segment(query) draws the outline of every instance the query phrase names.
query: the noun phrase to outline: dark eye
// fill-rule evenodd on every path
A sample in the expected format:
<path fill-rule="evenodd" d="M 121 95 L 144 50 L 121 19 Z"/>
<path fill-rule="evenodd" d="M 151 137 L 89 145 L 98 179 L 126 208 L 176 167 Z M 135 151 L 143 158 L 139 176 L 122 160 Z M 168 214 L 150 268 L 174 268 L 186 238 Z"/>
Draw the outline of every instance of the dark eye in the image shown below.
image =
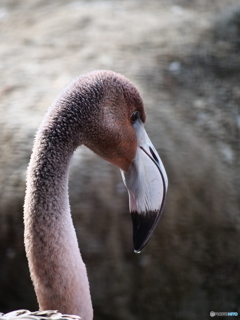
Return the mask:
<path fill-rule="evenodd" d="M 131 120 L 132 124 L 136 122 L 140 117 L 140 115 L 138 111 L 136 111 L 132 113 L 131 116 Z"/>

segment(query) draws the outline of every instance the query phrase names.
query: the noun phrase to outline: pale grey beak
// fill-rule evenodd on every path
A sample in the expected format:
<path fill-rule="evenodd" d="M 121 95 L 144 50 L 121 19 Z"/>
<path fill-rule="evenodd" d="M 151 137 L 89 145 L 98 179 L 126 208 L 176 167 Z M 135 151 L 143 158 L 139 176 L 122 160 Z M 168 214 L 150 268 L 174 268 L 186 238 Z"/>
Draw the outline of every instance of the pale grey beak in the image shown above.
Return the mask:
<path fill-rule="evenodd" d="M 166 198 L 166 194 L 168 185 L 168 180 L 166 172 L 161 160 L 157 152 L 149 138 L 140 119 L 138 119 L 133 125 L 136 132 L 138 144 L 136 156 L 130 168 L 126 173 L 121 170 L 124 183 L 128 189 L 129 199 L 129 205 L 133 223 L 133 235 L 134 251 L 138 253 L 144 248 L 152 234 L 159 220 L 162 213 Z"/>

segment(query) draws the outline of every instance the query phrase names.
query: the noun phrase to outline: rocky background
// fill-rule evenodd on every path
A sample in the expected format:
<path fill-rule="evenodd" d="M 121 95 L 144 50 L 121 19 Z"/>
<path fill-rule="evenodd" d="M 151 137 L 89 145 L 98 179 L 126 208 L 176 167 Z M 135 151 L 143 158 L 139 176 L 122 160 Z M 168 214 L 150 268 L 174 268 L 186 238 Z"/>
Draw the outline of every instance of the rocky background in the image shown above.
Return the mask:
<path fill-rule="evenodd" d="M 5 312 L 18 308 L 38 309 L 36 299 L 29 276 L 23 243 L 22 209 L 24 197 L 26 170 L 31 151 L 34 134 L 47 108 L 63 88 L 77 75 L 96 69 L 111 69 L 128 77 L 139 89 L 145 102 L 148 117 L 146 128 L 165 165 L 169 178 L 169 189 L 166 207 L 160 223 L 148 245 L 140 255 L 133 254 L 131 221 L 128 211 L 128 199 L 118 169 L 100 159 L 85 148 L 79 148 L 72 161 L 70 177 L 70 196 L 73 216 L 83 257 L 87 264 L 96 319 L 127 320 L 159 319 L 186 320 L 209 319 L 210 311 L 240 311 L 240 256 L 239 252 L 240 232 L 240 8 L 238 0 L 150 0 L 92 1 L 0 0 L 0 311 Z"/>

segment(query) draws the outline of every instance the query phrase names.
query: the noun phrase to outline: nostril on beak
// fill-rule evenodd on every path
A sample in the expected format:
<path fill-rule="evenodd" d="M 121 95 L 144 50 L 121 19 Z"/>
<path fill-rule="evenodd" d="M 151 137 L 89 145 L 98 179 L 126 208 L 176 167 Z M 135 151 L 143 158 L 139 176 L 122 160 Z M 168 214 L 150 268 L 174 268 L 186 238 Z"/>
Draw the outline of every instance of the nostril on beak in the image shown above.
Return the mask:
<path fill-rule="evenodd" d="M 159 161 L 157 157 L 151 147 L 149 147 L 150 152 L 152 156 L 157 163 L 159 163 Z"/>

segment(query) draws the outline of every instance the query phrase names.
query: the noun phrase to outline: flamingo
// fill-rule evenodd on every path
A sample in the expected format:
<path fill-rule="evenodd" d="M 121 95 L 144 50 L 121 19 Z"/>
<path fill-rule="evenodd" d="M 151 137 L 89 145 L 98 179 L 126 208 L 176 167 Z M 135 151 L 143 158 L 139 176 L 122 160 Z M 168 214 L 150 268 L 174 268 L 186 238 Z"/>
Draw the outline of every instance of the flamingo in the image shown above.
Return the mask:
<path fill-rule="evenodd" d="M 129 196 L 129 204 L 133 225 L 133 236 L 134 252 L 139 253 L 147 243 L 156 226 L 164 207 L 168 183 L 167 175 L 159 155 L 150 140 L 144 128 L 146 116 L 141 96 L 136 88 L 128 79 L 121 75 L 111 71 L 99 70 L 83 75 L 74 80 L 60 95 L 49 109 L 37 132 L 27 173 L 27 182 L 24 209 L 24 238 L 27 257 L 31 276 L 38 301 L 40 310 L 58 310 L 63 313 L 79 316 L 84 320 L 93 320 L 93 311 L 86 268 L 81 256 L 75 231 L 71 217 L 68 192 L 68 175 L 70 159 L 78 146 L 85 145 L 102 158 L 120 168 L 123 180 L 127 188 Z M 44 316 L 50 318 L 55 313 L 63 320 L 63 315 L 54 311 L 40 311 L 36 313 L 30 313 L 24 310 L 19 310 L 20 317 L 34 316 L 38 319 Z M 16 312 L 11 315 L 16 316 Z"/>

